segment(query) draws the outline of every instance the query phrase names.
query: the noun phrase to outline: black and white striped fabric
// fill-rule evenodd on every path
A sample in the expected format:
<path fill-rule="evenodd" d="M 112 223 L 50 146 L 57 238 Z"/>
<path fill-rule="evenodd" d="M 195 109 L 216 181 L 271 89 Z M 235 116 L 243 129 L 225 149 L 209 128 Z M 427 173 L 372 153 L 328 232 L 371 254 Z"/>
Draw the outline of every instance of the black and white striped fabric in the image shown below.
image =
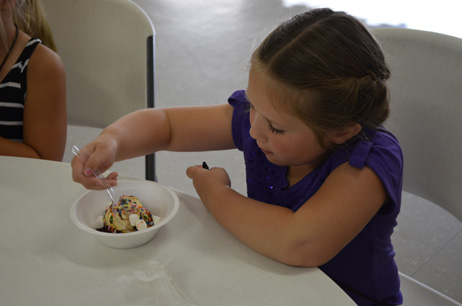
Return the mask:
<path fill-rule="evenodd" d="M 23 123 L 24 107 L 27 90 L 27 69 L 30 57 L 37 46 L 42 41 L 32 38 L 27 44 L 20 56 L 10 71 L 0 84 L 0 137 L 19 142 L 23 142 Z"/>

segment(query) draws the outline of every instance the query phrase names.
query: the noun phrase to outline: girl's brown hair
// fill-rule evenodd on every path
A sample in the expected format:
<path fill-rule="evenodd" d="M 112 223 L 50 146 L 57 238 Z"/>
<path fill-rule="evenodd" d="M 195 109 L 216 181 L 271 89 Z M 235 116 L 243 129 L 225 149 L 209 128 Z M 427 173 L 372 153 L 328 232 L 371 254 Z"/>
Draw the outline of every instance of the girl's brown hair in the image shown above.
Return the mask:
<path fill-rule="evenodd" d="M 335 12 L 329 9 L 314 9 L 298 15 L 283 23 L 273 30 L 253 53 L 251 62 L 252 70 L 269 76 L 274 92 L 287 103 L 280 103 L 276 106 L 298 117 L 315 131 L 321 143 L 327 132 L 359 123 L 363 128 L 375 128 L 383 123 L 389 115 L 389 96 L 385 81 L 390 77 L 390 72 L 385 63 L 384 56 L 379 44 L 362 23 L 355 18 L 343 12 Z"/>

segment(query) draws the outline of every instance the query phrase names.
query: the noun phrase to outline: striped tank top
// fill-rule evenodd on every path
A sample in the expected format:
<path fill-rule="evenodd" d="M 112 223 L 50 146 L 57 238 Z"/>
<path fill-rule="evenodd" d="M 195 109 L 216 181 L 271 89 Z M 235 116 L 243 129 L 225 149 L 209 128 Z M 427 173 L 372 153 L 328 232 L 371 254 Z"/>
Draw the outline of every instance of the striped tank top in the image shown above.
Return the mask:
<path fill-rule="evenodd" d="M 24 107 L 27 90 L 27 69 L 30 57 L 39 43 L 42 42 L 38 39 L 31 38 L 29 41 L 13 67 L 0 84 L 0 137 L 1 137 L 18 142 L 23 142 L 23 123 Z"/>

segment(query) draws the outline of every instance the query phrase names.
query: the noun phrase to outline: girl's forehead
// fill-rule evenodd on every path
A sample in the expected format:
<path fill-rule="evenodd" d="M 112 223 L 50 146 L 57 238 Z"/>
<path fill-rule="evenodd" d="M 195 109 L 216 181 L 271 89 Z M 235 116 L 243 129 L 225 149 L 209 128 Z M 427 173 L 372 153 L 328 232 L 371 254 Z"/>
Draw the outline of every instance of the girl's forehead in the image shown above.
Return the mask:
<path fill-rule="evenodd" d="M 262 77 L 260 73 L 252 73 L 252 70 L 249 74 L 249 79 L 247 88 L 246 93 L 248 99 L 254 106 L 258 108 L 262 107 L 269 108 L 273 108 L 275 104 L 280 103 L 278 96 L 272 88 L 270 82 L 264 77 Z"/>
<path fill-rule="evenodd" d="M 301 114 L 308 115 L 313 105 L 318 98 L 317 92 L 311 89 L 297 90 L 286 84 L 273 78 L 265 69 L 257 65 L 257 69 L 251 66 L 246 94 L 248 99 L 258 111 L 266 115 L 268 119 L 276 123 L 276 119 L 270 117 L 278 118 L 282 121 L 289 122 L 288 125 L 296 124 L 297 126 L 302 123 L 312 129 L 311 118 L 307 118 L 301 117 Z"/>
<path fill-rule="evenodd" d="M 283 90 L 282 88 L 284 85 L 274 80 L 266 73 L 260 69 L 251 69 L 249 73 L 247 92 L 249 92 L 249 97 L 257 98 L 261 97 L 271 101 L 277 104 L 281 103 L 280 98 L 282 95 Z"/>
<path fill-rule="evenodd" d="M 281 104 L 288 102 L 283 99 L 281 94 L 271 86 L 271 82 L 267 82 L 259 77 L 252 76 L 249 76 L 249 81 L 246 93 L 247 98 L 257 112 L 271 122 L 283 127 L 288 127 L 293 125 L 294 121 L 299 121 L 299 118 L 288 112 L 287 108 L 282 107 Z"/>
<path fill-rule="evenodd" d="M 251 69 L 249 75 L 247 90 L 247 97 L 252 104 L 269 103 L 271 107 L 276 109 L 277 112 L 289 114 L 291 107 L 288 106 L 295 103 L 291 100 L 296 96 L 289 93 L 292 91 L 288 86 L 279 81 L 275 80 L 267 74 L 264 70 L 258 69 L 257 70 Z"/>

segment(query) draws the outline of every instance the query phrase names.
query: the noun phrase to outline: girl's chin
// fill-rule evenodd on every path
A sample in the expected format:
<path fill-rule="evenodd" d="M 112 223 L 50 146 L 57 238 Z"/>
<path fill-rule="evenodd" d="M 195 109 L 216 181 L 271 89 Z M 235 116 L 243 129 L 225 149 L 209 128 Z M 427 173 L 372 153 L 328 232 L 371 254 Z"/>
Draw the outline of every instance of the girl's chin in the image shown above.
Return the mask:
<path fill-rule="evenodd" d="M 265 155 L 268 161 L 269 161 L 275 165 L 280 166 L 286 166 L 286 164 L 282 163 L 281 162 L 275 155 L 273 152 L 265 150 L 261 148 L 260 149 Z"/>
<path fill-rule="evenodd" d="M 286 164 L 281 163 L 281 161 L 276 158 L 273 153 L 266 154 L 265 152 L 266 157 L 268 161 L 275 165 L 280 166 L 286 166 Z"/>

